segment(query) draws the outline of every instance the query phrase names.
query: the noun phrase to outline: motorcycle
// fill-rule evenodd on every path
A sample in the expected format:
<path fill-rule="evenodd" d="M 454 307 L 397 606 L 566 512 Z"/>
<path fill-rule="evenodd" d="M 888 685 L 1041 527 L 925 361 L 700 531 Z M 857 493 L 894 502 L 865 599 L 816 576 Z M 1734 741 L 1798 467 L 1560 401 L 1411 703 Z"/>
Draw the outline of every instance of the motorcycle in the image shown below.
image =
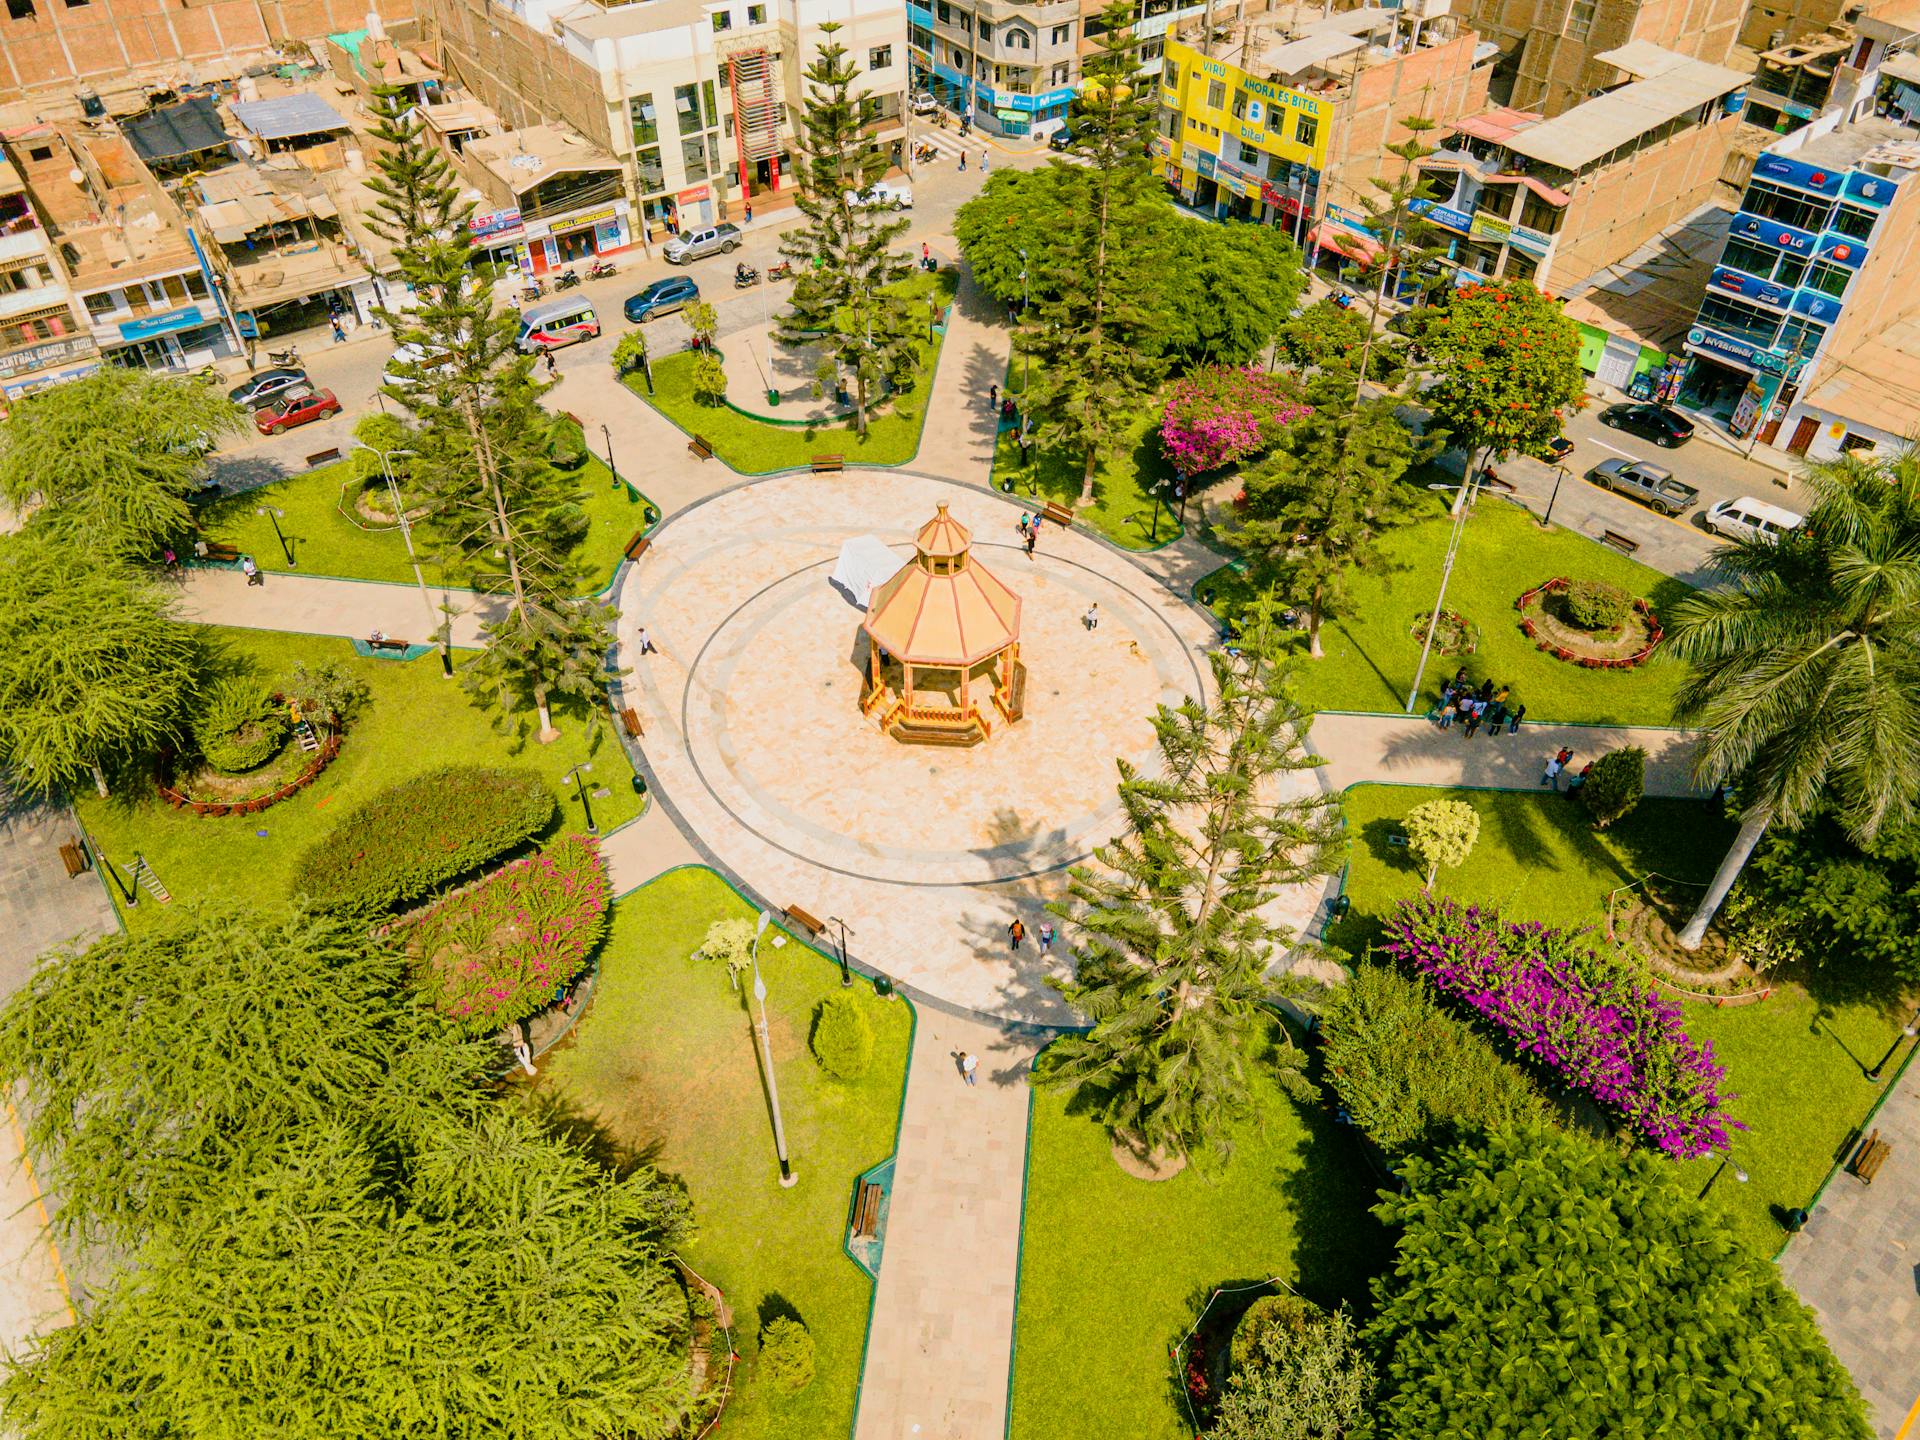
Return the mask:
<path fill-rule="evenodd" d="M 300 355 L 297 347 L 291 346 L 283 350 L 273 351 L 268 352 L 270 362 L 276 367 L 287 368 L 300 368 L 302 364 Z"/>
<path fill-rule="evenodd" d="M 556 293 L 578 287 L 582 282 L 581 276 L 569 269 L 563 271 L 556 280 L 554 286 Z"/>
<path fill-rule="evenodd" d="M 547 293 L 546 285 L 542 279 L 536 278 L 522 286 L 520 294 L 523 301 L 529 302 L 539 299 Z"/>
<path fill-rule="evenodd" d="M 770 281 L 782 280 L 791 278 L 793 274 L 793 265 L 791 261 L 783 260 L 773 264 L 768 268 L 767 277 Z"/>
<path fill-rule="evenodd" d="M 938 152 L 931 144 L 919 143 L 915 145 L 914 156 L 915 163 L 927 163 L 936 158 Z"/>
<path fill-rule="evenodd" d="M 587 278 L 596 280 L 613 276 L 617 273 L 617 268 L 614 264 L 597 258 L 591 265 L 587 274 Z"/>
<path fill-rule="evenodd" d="M 739 289 L 750 288 L 760 283 L 761 277 L 759 271 L 754 267 L 742 265 L 737 265 L 734 274 L 734 288 Z"/>

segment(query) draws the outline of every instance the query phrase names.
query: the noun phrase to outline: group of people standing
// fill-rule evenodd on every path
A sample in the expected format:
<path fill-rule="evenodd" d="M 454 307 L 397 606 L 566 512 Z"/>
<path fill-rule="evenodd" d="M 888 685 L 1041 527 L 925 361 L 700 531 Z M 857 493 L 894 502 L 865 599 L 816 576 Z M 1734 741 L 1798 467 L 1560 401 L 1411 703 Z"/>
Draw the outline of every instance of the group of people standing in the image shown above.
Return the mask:
<path fill-rule="evenodd" d="M 1457 719 L 1461 723 L 1463 737 L 1471 738 L 1484 721 L 1490 737 L 1517 732 L 1526 712 L 1526 706 L 1513 700 L 1510 688 L 1486 678 L 1476 690 L 1469 678 L 1467 668 L 1463 665 L 1452 679 L 1442 687 L 1438 706 L 1429 715 L 1442 731 L 1451 728 Z"/>

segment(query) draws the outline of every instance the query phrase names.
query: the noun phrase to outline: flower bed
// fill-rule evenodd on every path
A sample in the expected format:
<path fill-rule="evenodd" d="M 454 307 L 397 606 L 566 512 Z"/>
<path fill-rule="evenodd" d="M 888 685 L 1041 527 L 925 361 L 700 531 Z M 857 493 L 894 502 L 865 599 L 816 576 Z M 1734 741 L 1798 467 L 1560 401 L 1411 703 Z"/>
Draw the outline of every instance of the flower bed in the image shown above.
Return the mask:
<path fill-rule="evenodd" d="M 209 798 L 195 796 L 188 782 L 163 770 L 154 782 L 160 796 L 176 809 L 189 808 L 197 815 L 218 817 L 257 814 L 303 790 L 313 783 L 338 755 L 341 743 L 341 728 L 336 720 L 315 726 L 319 747 L 297 773 L 252 796 Z M 285 743 L 285 749 L 291 749 L 298 741 L 290 736 Z M 272 698 L 277 703 L 283 703 L 284 697 L 276 693 Z"/>
<path fill-rule="evenodd" d="M 1458 612 L 1442 610 L 1432 646 L 1435 653 L 1445 656 L 1459 656 L 1471 654 L 1477 650 L 1478 630 Z M 1432 619 L 1431 612 L 1421 612 L 1414 621 L 1410 631 L 1411 637 L 1415 644 L 1426 644 L 1429 623 Z"/>
<path fill-rule="evenodd" d="M 481 1037 L 532 1015 L 553 1002 L 561 989 L 578 977 L 606 930 L 610 887 L 595 839 L 567 835 L 538 854 L 512 863 L 394 926 L 409 954 L 415 958 L 436 1006 L 464 1033 Z"/>
<path fill-rule="evenodd" d="M 1536 640 L 1536 649 L 1583 668 L 1630 669 L 1646 663 L 1665 636 L 1655 612 L 1643 597 L 1633 598 L 1632 609 L 1642 632 L 1642 642 L 1620 655 L 1584 654 L 1561 641 L 1556 635 L 1566 634 L 1570 628 L 1560 625 L 1545 614 L 1544 597 L 1563 595 L 1572 583 L 1567 577 L 1556 577 L 1520 595 L 1515 601 L 1523 634 Z M 1542 618 L 1538 620 L 1528 615 L 1529 606 L 1540 606 Z M 1542 628 L 1550 628 L 1553 633 L 1541 634 Z"/>
<path fill-rule="evenodd" d="M 1680 1027 L 1681 1009 L 1633 981 L 1616 960 L 1594 949 L 1583 933 L 1502 921 L 1496 912 L 1428 896 L 1402 902 L 1388 925 L 1387 953 L 1427 978 L 1440 991 L 1463 1001 L 1500 1030 L 1520 1050 L 1618 1116 L 1663 1153 L 1684 1159 L 1726 1150 L 1731 1125 L 1718 1087 L 1725 1075 L 1708 1044 L 1695 1045 Z"/>
<path fill-rule="evenodd" d="M 1258 369 L 1211 366 L 1176 381 L 1163 408 L 1160 430 L 1163 449 L 1170 463 L 1185 476 L 1192 477 L 1236 463 L 1271 447 L 1281 428 L 1311 413 L 1311 408 L 1293 401 L 1290 381 Z"/>

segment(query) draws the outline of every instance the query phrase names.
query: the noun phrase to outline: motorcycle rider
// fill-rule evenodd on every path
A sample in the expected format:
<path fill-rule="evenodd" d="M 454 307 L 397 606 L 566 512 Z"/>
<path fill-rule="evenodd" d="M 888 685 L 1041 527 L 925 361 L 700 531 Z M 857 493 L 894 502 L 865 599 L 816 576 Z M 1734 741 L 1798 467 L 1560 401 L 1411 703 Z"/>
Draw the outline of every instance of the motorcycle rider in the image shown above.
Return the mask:
<path fill-rule="evenodd" d="M 751 278 L 757 278 L 757 272 L 754 271 L 743 262 L 737 262 L 734 277 L 736 286 L 743 286 L 751 283 Z"/>

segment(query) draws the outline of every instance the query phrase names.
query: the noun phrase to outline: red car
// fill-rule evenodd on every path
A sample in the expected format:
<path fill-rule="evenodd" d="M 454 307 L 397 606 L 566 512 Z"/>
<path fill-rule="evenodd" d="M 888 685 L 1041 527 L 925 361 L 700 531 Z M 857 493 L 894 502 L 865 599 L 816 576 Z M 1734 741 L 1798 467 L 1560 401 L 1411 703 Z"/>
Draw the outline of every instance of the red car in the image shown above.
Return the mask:
<path fill-rule="evenodd" d="M 342 407 L 333 393 L 326 389 L 308 389 L 276 396 L 270 404 L 254 413 L 254 424 L 262 435 L 276 435 L 289 428 L 321 420 L 341 412 Z"/>

